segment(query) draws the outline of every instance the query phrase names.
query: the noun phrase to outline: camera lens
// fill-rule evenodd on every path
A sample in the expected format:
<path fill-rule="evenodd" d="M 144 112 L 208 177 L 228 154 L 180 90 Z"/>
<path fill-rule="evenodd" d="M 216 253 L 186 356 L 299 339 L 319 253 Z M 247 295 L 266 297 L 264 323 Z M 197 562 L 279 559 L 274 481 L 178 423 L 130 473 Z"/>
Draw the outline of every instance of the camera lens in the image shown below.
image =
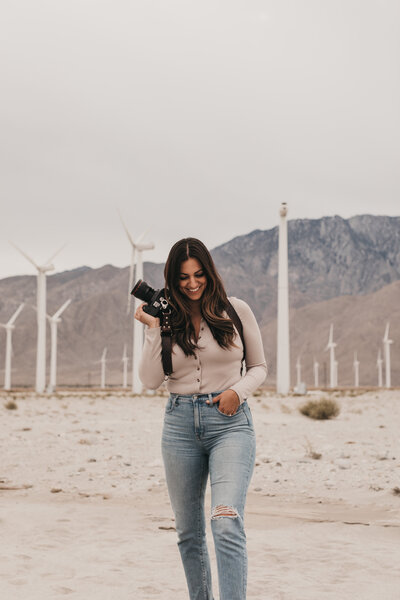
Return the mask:
<path fill-rule="evenodd" d="M 152 288 L 142 280 L 139 280 L 135 285 L 131 292 L 132 295 L 145 302 L 150 303 L 152 298 L 156 291 Z"/>

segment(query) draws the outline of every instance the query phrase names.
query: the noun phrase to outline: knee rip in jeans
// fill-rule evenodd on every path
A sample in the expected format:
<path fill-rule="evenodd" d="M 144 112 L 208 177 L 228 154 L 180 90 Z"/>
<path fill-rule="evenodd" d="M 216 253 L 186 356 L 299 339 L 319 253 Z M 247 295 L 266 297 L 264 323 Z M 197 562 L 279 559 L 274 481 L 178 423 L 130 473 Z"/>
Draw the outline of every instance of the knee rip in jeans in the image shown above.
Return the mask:
<path fill-rule="evenodd" d="M 225 517 L 232 518 L 236 518 L 240 517 L 236 509 L 230 506 L 219 505 L 215 507 L 212 509 L 211 520 L 219 519 Z"/>

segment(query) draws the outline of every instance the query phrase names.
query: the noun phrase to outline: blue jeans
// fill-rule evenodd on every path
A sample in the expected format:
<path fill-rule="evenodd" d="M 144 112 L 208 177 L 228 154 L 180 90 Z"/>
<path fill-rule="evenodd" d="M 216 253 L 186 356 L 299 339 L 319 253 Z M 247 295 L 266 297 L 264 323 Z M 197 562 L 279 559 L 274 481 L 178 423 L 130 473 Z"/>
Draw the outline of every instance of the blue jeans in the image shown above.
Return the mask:
<path fill-rule="evenodd" d="M 216 553 L 220 595 L 220 600 L 246 600 L 247 566 L 246 536 L 244 529 L 244 508 L 247 491 L 255 462 L 255 434 L 250 409 L 246 400 L 232 417 L 219 412 L 218 404 L 205 404 L 207 400 L 221 393 L 199 395 L 185 395 L 171 394 L 166 406 L 162 439 L 162 452 L 165 468 L 167 485 L 175 520 L 179 547 L 189 590 L 190 600 L 213 600 L 210 565 L 206 542 L 204 500 L 208 474 L 210 474 L 212 510 L 211 515 L 211 525 Z"/>

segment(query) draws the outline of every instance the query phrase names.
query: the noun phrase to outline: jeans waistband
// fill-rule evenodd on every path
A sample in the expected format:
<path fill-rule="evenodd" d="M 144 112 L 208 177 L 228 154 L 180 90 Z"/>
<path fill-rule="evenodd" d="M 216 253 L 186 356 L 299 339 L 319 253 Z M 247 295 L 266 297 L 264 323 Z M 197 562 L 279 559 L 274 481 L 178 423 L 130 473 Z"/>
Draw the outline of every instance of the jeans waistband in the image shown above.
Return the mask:
<path fill-rule="evenodd" d="M 205 393 L 193 394 L 188 394 L 170 393 L 170 398 L 174 400 L 178 399 L 184 401 L 188 402 L 192 402 L 194 400 L 198 400 L 203 401 L 210 400 L 215 397 L 222 393 L 223 390 L 221 391 L 209 393 L 203 394 Z"/>

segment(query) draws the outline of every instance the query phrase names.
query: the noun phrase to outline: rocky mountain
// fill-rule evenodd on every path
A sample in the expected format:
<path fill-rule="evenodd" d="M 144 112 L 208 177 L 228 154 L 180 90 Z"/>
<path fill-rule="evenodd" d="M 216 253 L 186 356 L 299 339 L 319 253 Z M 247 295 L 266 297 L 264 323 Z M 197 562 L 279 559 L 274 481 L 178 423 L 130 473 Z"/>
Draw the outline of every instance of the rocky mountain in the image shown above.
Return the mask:
<path fill-rule="evenodd" d="M 301 379 L 309 386 L 313 386 L 314 381 L 313 366 L 314 358 L 319 364 L 319 383 L 325 386 L 329 384 L 329 354 L 326 350 L 329 334 L 330 325 L 333 324 L 333 337 L 336 344 L 335 353 L 338 364 L 338 385 L 354 385 L 353 361 L 355 351 L 359 362 L 360 385 L 378 385 L 377 357 L 379 348 L 383 359 L 384 355 L 382 342 L 387 322 L 390 323 L 389 337 L 395 342 L 391 345 L 391 377 L 393 386 L 400 386 L 400 281 L 396 281 L 370 294 L 354 296 L 344 295 L 320 302 L 309 304 L 290 311 L 291 381 L 294 386 L 296 379 L 295 364 L 299 356 L 301 367 Z M 265 351 L 269 366 L 269 383 L 274 383 L 276 375 L 276 354 L 277 322 L 275 318 L 261 328 Z"/>
<path fill-rule="evenodd" d="M 310 219 L 288 221 L 288 241 L 290 304 L 293 308 L 343 295 L 355 295 L 373 292 L 390 283 L 400 279 L 400 217 L 381 217 L 362 215 L 347 220 L 337 216 L 311 220 Z M 265 231 L 257 230 L 247 235 L 238 237 L 215 249 L 213 255 L 230 292 L 248 301 L 254 309 L 257 316 L 263 323 L 269 322 L 276 314 L 278 257 L 278 227 Z"/>
<path fill-rule="evenodd" d="M 291 325 L 291 339 L 294 361 L 299 351 L 306 357 L 326 342 L 330 322 L 335 316 L 335 332 L 348 331 L 350 337 L 341 339 L 340 347 L 352 356 L 353 348 L 360 352 L 361 372 L 365 367 L 365 384 L 375 384 L 376 345 L 383 335 L 383 321 L 389 317 L 395 328 L 393 318 L 399 287 L 389 285 L 400 280 L 400 218 L 364 215 L 345 220 L 340 217 L 327 217 L 315 220 L 294 220 L 288 222 Z M 58 381 L 65 384 L 98 385 L 100 370 L 98 362 L 104 347 L 108 347 L 107 381 L 116 384 L 121 381 L 121 361 L 124 342 L 132 346 L 132 315 L 127 315 L 128 270 L 107 265 L 99 269 L 83 267 L 48 277 L 48 312 L 52 315 L 67 298 L 74 300 L 63 315 L 59 330 L 59 358 Z M 230 295 L 241 297 L 251 305 L 261 325 L 273 381 L 275 359 L 278 231 L 277 227 L 264 231 L 258 230 L 236 238 L 214 249 L 212 253 Z M 34 380 L 36 345 L 36 318 L 34 309 L 36 288 L 36 276 L 19 276 L 0 280 L 0 322 L 5 323 L 22 300 L 27 304 L 19 317 L 13 336 L 13 383 L 18 384 L 32 384 Z M 163 264 L 144 263 L 145 279 L 156 288 L 162 286 Z M 340 360 L 339 382 L 350 384 L 353 378 L 345 365 L 352 364 L 346 353 L 346 360 Z M 0 365 L 4 364 L 5 331 L 0 329 Z M 375 347 L 361 362 L 363 349 Z M 370 323 L 376 323 L 376 331 L 369 331 Z M 389 290 L 376 298 L 374 292 Z M 337 315 L 344 316 L 339 322 Z"/>

